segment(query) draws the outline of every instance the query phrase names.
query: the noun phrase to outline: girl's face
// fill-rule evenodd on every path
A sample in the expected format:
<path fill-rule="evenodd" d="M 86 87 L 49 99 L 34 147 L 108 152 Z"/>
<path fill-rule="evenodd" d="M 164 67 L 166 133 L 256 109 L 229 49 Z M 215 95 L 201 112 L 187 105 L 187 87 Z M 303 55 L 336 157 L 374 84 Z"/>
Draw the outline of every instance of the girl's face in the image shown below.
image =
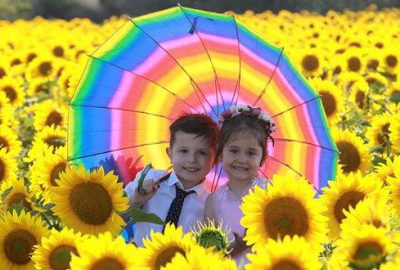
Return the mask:
<path fill-rule="evenodd" d="M 249 181 L 258 175 L 258 171 L 260 167 L 261 163 L 263 150 L 256 138 L 252 135 L 248 133 L 243 132 L 236 135 L 232 135 L 228 141 L 223 148 L 221 156 L 223 166 L 224 170 L 227 174 L 230 181 Z"/>

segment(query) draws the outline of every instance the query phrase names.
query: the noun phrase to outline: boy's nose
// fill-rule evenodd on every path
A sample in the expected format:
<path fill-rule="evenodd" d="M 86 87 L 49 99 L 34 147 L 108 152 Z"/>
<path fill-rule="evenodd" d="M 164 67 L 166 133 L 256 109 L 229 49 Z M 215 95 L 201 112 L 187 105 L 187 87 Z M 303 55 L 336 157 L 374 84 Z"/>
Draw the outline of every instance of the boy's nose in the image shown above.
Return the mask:
<path fill-rule="evenodd" d="M 190 153 L 188 156 L 188 161 L 193 162 L 197 161 L 196 160 L 196 155 L 194 153 Z"/>

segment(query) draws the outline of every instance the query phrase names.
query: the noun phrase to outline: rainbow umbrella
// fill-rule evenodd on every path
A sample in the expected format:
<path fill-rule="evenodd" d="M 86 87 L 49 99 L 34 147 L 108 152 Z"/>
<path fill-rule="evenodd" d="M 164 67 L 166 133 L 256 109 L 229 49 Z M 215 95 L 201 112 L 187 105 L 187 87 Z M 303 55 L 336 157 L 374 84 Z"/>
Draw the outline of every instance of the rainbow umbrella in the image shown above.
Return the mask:
<path fill-rule="evenodd" d="M 248 104 L 259 107 L 268 112 L 274 119 L 277 129 L 273 134 L 274 144 L 268 142 L 268 158 L 261 171 L 268 179 L 275 173 L 284 173 L 304 176 L 318 189 L 335 177 L 338 155 L 337 149 L 331 137 L 320 98 L 288 60 L 283 51 L 268 43 L 232 16 L 214 13 L 178 6 L 130 20 L 124 25 L 90 56 L 87 66 L 70 103 L 68 147 L 68 157 L 71 162 L 82 163 L 88 168 L 95 167 L 103 160 L 112 158 L 115 162 L 117 171 L 123 171 L 127 160 L 135 160 L 138 166 L 151 162 L 155 168 L 168 169 L 170 162 L 165 152 L 169 137 L 169 124 L 183 113 L 205 112 L 213 116 L 216 121 L 220 114 L 232 104 Z M 218 173 L 218 166 L 208 181 L 215 189 Z"/>

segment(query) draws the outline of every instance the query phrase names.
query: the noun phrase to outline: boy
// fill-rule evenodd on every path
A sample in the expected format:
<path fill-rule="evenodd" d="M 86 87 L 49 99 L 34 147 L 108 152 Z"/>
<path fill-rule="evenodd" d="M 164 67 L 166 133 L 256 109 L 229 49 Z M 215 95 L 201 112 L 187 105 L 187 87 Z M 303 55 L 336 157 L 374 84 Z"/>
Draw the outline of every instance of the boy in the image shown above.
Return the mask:
<path fill-rule="evenodd" d="M 174 121 L 170 127 L 170 144 L 166 151 L 171 161 L 173 169 L 172 173 L 165 175 L 165 171 L 155 170 L 150 170 L 146 177 L 144 184 L 145 194 L 140 194 L 137 189 L 137 184 L 140 173 L 135 178 L 125 189 L 129 197 L 130 207 L 140 207 L 143 211 L 156 214 L 166 223 L 170 222 L 183 227 L 184 232 L 188 231 L 196 224 L 197 220 L 203 220 L 205 200 L 208 194 L 204 187 L 203 182 L 206 176 L 215 163 L 216 157 L 216 144 L 219 138 L 219 127 L 210 117 L 204 114 L 186 114 Z M 134 242 L 139 246 L 143 246 L 143 239 L 149 235 L 151 230 L 158 232 L 163 232 L 164 225 L 140 222 L 136 226 L 134 237 Z"/>

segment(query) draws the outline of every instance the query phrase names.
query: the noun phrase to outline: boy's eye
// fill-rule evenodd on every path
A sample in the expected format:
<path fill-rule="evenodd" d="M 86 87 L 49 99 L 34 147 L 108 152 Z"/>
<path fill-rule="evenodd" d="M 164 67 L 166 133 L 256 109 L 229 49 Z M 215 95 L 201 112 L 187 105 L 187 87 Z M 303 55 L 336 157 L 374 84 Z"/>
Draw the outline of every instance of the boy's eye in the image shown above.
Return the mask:
<path fill-rule="evenodd" d="M 178 151 L 181 153 L 185 153 L 189 152 L 185 149 L 182 149 Z"/>
<path fill-rule="evenodd" d="M 239 151 L 235 149 L 230 149 L 230 152 L 233 153 L 237 153 Z"/>
<path fill-rule="evenodd" d="M 200 151 L 199 154 L 202 155 L 207 155 L 209 154 L 205 151 Z"/>

